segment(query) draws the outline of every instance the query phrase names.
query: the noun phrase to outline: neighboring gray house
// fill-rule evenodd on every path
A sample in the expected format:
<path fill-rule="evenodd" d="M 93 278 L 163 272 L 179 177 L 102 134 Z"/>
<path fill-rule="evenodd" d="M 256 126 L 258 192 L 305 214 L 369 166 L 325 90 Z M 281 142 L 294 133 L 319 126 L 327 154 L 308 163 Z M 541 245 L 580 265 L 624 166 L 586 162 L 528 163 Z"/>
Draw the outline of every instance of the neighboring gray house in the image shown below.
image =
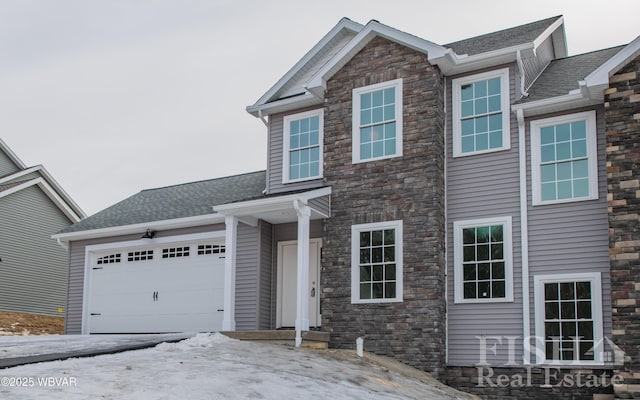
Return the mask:
<path fill-rule="evenodd" d="M 68 252 L 51 239 L 51 235 L 77 222 L 85 216 L 83 212 L 47 171 L 42 165 L 27 167 L 0 138 L 0 310 L 62 316 L 66 305 L 68 278 Z"/>
<path fill-rule="evenodd" d="M 630 160 L 608 175 L 606 164 L 637 153 L 637 121 L 640 116 L 629 104 L 640 102 L 636 74 L 640 38 L 624 46 L 568 57 L 563 18 L 559 16 L 442 46 L 371 20 L 366 26 L 344 18 L 247 111 L 268 125 L 267 171 L 144 191 L 54 236 L 69 244 L 71 257 L 67 333 L 274 329 L 295 327 L 299 345 L 302 331 L 319 329 L 330 333 L 330 346 L 352 349 L 357 337 L 364 337 L 366 350 L 390 356 L 427 371 L 448 384 L 492 398 L 590 398 L 594 393 L 613 394 L 613 385 L 565 387 L 567 380 L 587 371 L 610 378 L 617 367 L 611 337 L 620 337 L 620 326 L 636 327 L 637 310 L 618 314 L 615 306 L 631 306 L 640 239 L 633 227 L 615 222 L 633 220 L 637 227 L 637 213 L 618 217 L 616 206 L 640 192 L 624 192 L 638 187 L 637 171 Z M 532 377 L 536 384 L 493 385 L 490 376 Z M 607 143 L 615 129 L 627 129 L 625 146 Z M 612 285 L 611 261 L 618 257 L 616 276 L 631 276 Z M 559 368 L 550 385 L 541 386 L 549 367 Z M 610 86 L 622 82 L 630 88 L 617 95 Z M 625 234 L 610 237 L 612 225 Z M 622 152 L 615 160 L 606 160 L 610 152 Z M 622 287 L 629 299 L 618 302 Z M 636 351 L 634 342 L 621 350 Z"/>

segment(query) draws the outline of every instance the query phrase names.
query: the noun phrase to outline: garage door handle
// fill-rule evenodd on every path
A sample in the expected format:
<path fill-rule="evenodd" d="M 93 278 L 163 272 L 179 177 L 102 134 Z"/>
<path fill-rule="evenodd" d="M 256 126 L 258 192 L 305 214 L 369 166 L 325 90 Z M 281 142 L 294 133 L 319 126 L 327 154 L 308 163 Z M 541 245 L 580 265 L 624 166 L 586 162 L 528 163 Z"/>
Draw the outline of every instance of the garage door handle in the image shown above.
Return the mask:
<path fill-rule="evenodd" d="M 219 309 L 216 311 L 221 312 L 225 311 L 223 310 L 225 309 Z"/>
<path fill-rule="evenodd" d="M 154 302 L 157 301 L 158 301 L 158 293 L 159 292 L 155 291 L 154 290 L 153 295 L 152 297 Z"/>

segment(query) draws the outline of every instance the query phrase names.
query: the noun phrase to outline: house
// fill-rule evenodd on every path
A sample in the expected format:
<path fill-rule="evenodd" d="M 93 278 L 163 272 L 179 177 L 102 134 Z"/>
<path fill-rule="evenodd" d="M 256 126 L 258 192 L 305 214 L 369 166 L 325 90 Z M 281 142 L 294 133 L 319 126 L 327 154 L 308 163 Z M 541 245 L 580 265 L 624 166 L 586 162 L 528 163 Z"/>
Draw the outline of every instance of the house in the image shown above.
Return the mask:
<path fill-rule="evenodd" d="M 77 222 L 86 215 L 42 165 L 27 167 L 1 138 L 0 140 L 0 310 L 8 311 L 60 316 L 66 306 L 68 269 L 68 252 L 51 239 L 51 235 Z"/>
<path fill-rule="evenodd" d="M 353 348 L 357 337 L 363 337 L 366 351 L 387 355 L 429 372 L 450 385 L 491 398 L 580 398 L 638 391 L 638 242 L 638 78 L 640 38 L 626 45 L 568 57 L 563 17 L 559 16 L 441 46 L 375 21 L 363 25 L 344 18 L 247 111 L 264 122 L 268 129 L 267 171 L 144 191 L 55 235 L 70 246 L 70 278 L 67 333 L 137 332 L 198 329 L 249 330 L 295 327 L 298 345 L 305 330 L 319 329 L 329 333 L 331 347 Z"/>

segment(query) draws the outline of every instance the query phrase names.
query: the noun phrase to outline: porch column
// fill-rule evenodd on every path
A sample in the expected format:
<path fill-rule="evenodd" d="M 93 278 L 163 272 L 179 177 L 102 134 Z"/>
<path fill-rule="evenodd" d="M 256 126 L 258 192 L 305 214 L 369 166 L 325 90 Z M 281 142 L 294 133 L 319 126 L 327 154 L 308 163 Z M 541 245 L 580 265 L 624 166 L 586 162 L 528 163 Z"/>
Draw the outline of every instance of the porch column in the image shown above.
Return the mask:
<path fill-rule="evenodd" d="M 236 327 L 235 318 L 235 296 L 236 274 L 236 248 L 238 219 L 234 216 L 225 216 L 225 259 L 224 292 L 224 306 L 222 328 L 225 331 L 235 331 Z"/>
<path fill-rule="evenodd" d="M 301 331 L 309 331 L 309 249 L 310 221 L 311 209 L 299 200 L 295 200 L 294 204 L 297 214 L 298 233 L 297 238 L 297 293 L 295 331 L 296 329 L 296 347 L 300 346 L 302 342 Z"/>

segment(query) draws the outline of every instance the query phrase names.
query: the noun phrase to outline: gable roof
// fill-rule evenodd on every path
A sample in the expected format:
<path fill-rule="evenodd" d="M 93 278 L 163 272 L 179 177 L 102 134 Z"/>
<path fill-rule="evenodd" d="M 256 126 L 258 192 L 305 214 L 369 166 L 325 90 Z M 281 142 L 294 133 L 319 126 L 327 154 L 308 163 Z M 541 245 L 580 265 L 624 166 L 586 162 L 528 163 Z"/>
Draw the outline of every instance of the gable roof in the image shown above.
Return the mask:
<path fill-rule="evenodd" d="M 62 212 L 73 222 L 77 222 L 86 216 L 84 212 L 75 202 L 46 169 L 43 165 L 38 165 L 31 167 L 27 167 L 8 146 L 1 138 L 0 141 L 0 150 L 20 169 L 0 177 L 0 198 L 7 196 L 32 186 L 37 185 Z"/>
<path fill-rule="evenodd" d="M 261 197 L 265 188 L 266 176 L 265 170 L 250 173 L 214 179 L 144 190 L 57 233 L 54 237 L 59 237 L 69 233 L 149 223 L 153 222 L 188 218 L 214 214 L 213 206 Z"/>
<path fill-rule="evenodd" d="M 298 108 L 323 104 L 326 81 L 377 35 L 424 53 L 431 63 L 438 66 L 445 74 L 455 74 L 515 61 L 519 57 L 535 57 L 535 49 L 549 37 L 553 39 L 555 57 L 566 57 L 566 42 L 562 17 L 558 16 L 539 21 L 442 46 L 372 20 L 364 26 L 344 18 L 289 71 L 255 103 L 247 107 L 247 111 L 254 116 L 262 118 L 267 115 L 292 110 Z"/>
<path fill-rule="evenodd" d="M 554 23 L 560 23 L 562 20 L 562 16 L 557 16 L 502 30 L 450 43 L 443 46 L 452 49 L 457 54 L 475 55 L 527 43 L 533 42 L 546 32 L 550 27 L 553 29 Z"/>

